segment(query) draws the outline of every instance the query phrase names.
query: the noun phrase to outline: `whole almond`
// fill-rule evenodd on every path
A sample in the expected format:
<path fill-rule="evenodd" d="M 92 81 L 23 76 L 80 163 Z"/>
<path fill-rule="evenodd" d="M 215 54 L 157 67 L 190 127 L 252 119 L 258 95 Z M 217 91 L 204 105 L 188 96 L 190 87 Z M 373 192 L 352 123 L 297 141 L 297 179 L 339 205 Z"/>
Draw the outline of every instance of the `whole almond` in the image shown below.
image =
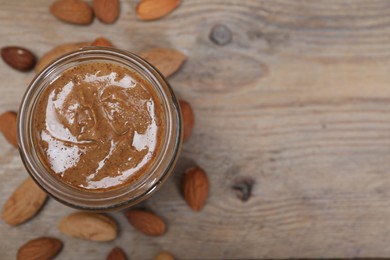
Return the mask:
<path fill-rule="evenodd" d="M 181 1 L 182 0 L 141 0 L 138 5 L 137 4 L 136 11 L 137 15 L 140 20 L 154 20 L 159 19 L 165 16 L 170 13 L 180 5 Z"/>
<path fill-rule="evenodd" d="M 191 106 L 187 101 L 183 100 L 179 100 L 180 108 L 182 113 L 183 125 L 183 141 L 187 141 L 190 136 L 191 136 L 192 132 L 195 122 L 195 118 L 193 110 Z"/>
<path fill-rule="evenodd" d="M 7 141 L 15 147 L 17 148 L 17 140 L 16 136 L 17 132 L 16 127 L 16 122 L 17 116 L 16 112 L 10 111 L 8 111 L 0 115 L 0 130 Z"/>
<path fill-rule="evenodd" d="M 36 62 L 36 58 L 34 54 L 30 51 L 28 49 L 16 46 L 9 46 L 1 49 L 1 56 L 5 63 L 6 63 L 13 68 L 20 71 L 27 71 L 31 70 L 34 66 Z"/>
<path fill-rule="evenodd" d="M 164 221 L 158 216 L 151 212 L 142 210 L 130 210 L 126 212 L 125 213 L 125 214 L 129 222 L 135 229 L 144 234 L 150 236 L 160 236 L 164 234 L 166 230 L 166 225 Z"/>
<path fill-rule="evenodd" d="M 156 256 L 155 255 L 154 260 L 174 260 L 174 256 L 171 253 L 167 252 L 161 252 Z"/>
<path fill-rule="evenodd" d="M 157 49 L 152 49 L 144 52 L 140 54 L 140 56 L 157 68 L 165 77 L 168 77 L 175 73 L 182 65 L 186 59 L 186 56 L 182 53 L 176 50 L 167 48 L 155 48 Z"/>
<path fill-rule="evenodd" d="M 92 9 L 86 2 L 79 0 L 58 0 L 52 4 L 50 8 L 50 12 L 57 18 L 65 22 L 82 25 L 86 25 L 91 23 L 93 19 L 93 13 Z"/>
<path fill-rule="evenodd" d="M 109 24 L 115 22 L 117 19 L 119 15 L 119 0 L 93 0 L 93 10 L 96 16 L 101 22 Z"/>
<path fill-rule="evenodd" d="M 98 241 L 107 241 L 114 240 L 117 236 L 117 224 L 112 218 L 107 215 L 103 214 L 86 212 L 76 212 L 69 215 L 60 221 L 59 226 L 59 230 L 63 233 L 70 236 L 79 238 L 87 240 Z"/>
<path fill-rule="evenodd" d="M 192 210 L 197 212 L 201 210 L 204 206 L 208 196 L 208 192 L 209 188 L 208 178 L 204 170 L 198 167 L 190 169 L 185 173 L 183 180 L 183 194 L 185 199 L 187 203 L 192 209 Z"/>
<path fill-rule="evenodd" d="M 60 45 L 54 48 L 48 52 L 43 55 L 37 64 L 35 68 L 35 72 L 38 73 L 45 68 L 45 67 L 58 58 L 70 52 L 76 51 L 82 48 L 87 46 L 91 46 L 91 42 L 81 42 L 79 43 L 68 43 Z"/>
<path fill-rule="evenodd" d="M 95 40 L 91 45 L 94 46 L 111 47 L 113 47 L 112 43 L 107 39 L 103 37 L 100 37 L 96 39 Z"/>
<path fill-rule="evenodd" d="M 125 260 L 127 259 L 125 254 L 122 248 L 118 247 L 114 247 L 110 252 L 107 257 L 106 259 L 109 260 Z"/>
<path fill-rule="evenodd" d="M 52 259 L 61 251 L 63 243 L 59 239 L 51 237 L 41 237 L 29 241 L 19 248 L 17 255 L 17 260 L 35 260 Z"/>
<path fill-rule="evenodd" d="M 2 216 L 3 220 L 10 225 L 15 226 L 23 223 L 30 219 L 38 213 L 41 208 L 44 204 L 47 198 L 47 194 L 30 178 L 28 178 L 13 192 L 6 202 L 3 207 Z"/>

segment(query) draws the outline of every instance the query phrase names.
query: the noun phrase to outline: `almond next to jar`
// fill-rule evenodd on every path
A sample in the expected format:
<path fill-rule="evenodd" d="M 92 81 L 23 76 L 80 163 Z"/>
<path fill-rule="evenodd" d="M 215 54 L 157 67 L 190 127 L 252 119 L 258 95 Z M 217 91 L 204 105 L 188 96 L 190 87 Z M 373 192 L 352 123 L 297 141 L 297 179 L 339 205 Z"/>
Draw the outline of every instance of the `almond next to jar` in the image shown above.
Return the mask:
<path fill-rule="evenodd" d="M 27 89 L 20 108 L 17 123 L 19 149 L 23 161 L 30 175 L 44 190 L 62 203 L 79 209 L 105 211 L 127 207 L 138 203 L 155 192 L 170 175 L 178 157 L 182 141 L 182 121 L 178 101 L 173 91 L 161 73 L 141 58 L 131 53 L 110 48 L 90 47 L 67 55 L 59 59 L 40 72 Z"/>

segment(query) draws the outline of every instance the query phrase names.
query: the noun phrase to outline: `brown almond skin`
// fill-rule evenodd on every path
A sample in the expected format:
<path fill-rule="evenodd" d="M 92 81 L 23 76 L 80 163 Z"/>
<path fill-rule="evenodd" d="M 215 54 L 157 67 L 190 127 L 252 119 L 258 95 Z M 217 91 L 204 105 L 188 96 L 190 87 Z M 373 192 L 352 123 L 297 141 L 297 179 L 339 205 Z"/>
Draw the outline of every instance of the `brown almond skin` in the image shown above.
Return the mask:
<path fill-rule="evenodd" d="M 204 170 L 199 167 L 194 168 L 190 169 L 185 173 L 183 180 L 183 194 L 186 201 L 193 211 L 198 212 L 203 208 L 206 202 L 208 196 L 209 186 L 208 178 Z"/>
<path fill-rule="evenodd" d="M 108 254 L 106 259 L 109 260 L 125 260 L 127 259 L 125 254 L 122 248 L 118 247 L 114 247 Z"/>
<path fill-rule="evenodd" d="M 159 19 L 167 15 L 177 8 L 180 4 L 182 0 L 141 0 L 138 5 L 137 4 L 136 11 L 137 17 L 141 20 L 147 21 Z"/>
<path fill-rule="evenodd" d="M 91 46 L 91 42 L 81 42 L 77 43 L 67 43 L 59 45 L 55 47 L 43 55 L 39 61 L 38 62 L 35 68 L 35 72 L 38 73 L 42 70 L 48 65 L 54 61 L 58 58 L 70 52 L 76 51 L 82 48 L 87 46 Z"/>
<path fill-rule="evenodd" d="M 93 10 L 96 17 L 102 22 L 108 24 L 114 23 L 117 19 L 119 15 L 119 13 L 120 5 L 119 0 L 93 0 Z"/>
<path fill-rule="evenodd" d="M 17 260 L 39 260 L 52 259 L 61 251 L 63 244 L 59 239 L 51 237 L 41 237 L 29 241 L 19 248 L 17 255 Z"/>
<path fill-rule="evenodd" d="M 91 7 L 85 2 L 81 0 L 59 0 L 51 4 L 50 11 L 55 17 L 64 22 L 81 25 L 86 25 L 90 24 L 93 20 L 93 11 Z"/>
<path fill-rule="evenodd" d="M 16 46 L 9 46 L 7 47 L 3 47 L 1 50 L 1 56 L 5 63 L 17 70 L 24 72 L 29 71 L 34 68 L 36 62 L 36 58 L 34 54 L 29 50 L 25 48 Z"/>
<path fill-rule="evenodd" d="M 169 48 L 156 48 L 140 53 L 141 57 L 150 63 L 160 71 L 163 76 L 167 78 L 179 70 L 185 61 L 186 57 L 183 53 L 177 50 Z"/>
<path fill-rule="evenodd" d="M 29 220 L 37 214 L 40 210 L 44 204 L 47 198 L 47 194 L 35 183 L 33 179 L 28 178 L 13 192 L 6 202 L 3 207 L 2 216 L 3 220 L 9 225 L 14 226 L 21 224 Z"/>
<path fill-rule="evenodd" d="M 118 231 L 117 225 L 113 218 L 107 215 L 98 213 L 84 212 L 76 212 L 69 215 L 61 220 L 58 226 L 59 230 L 64 234 L 70 236 L 87 240 L 96 241 L 109 241 L 114 240 L 117 236 Z"/>
<path fill-rule="evenodd" d="M 100 37 L 96 39 L 95 40 L 91 45 L 93 46 L 110 47 L 114 47 L 112 43 L 107 39 L 104 37 Z"/>
<path fill-rule="evenodd" d="M 17 134 L 16 126 L 17 122 L 16 123 L 17 116 L 16 112 L 12 111 L 8 111 L 0 115 L 0 130 L 7 141 L 16 148 L 18 147 L 17 142 L 16 134 Z"/>
<path fill-rule="evenodd" d="M 129 222 L 135 229 L 144 234 L 150 236 L 159 236 L 163 235 L 166 231 L 166 225 L 164 221 L 158 216 L 151 212 L 142 210 L 135 209 L 133 210 L 128 210 L 125 214 L 126 217 Z"/>
<path fill-rule="evenodd" d="M 183 100 L 179 100 L 179 103 L 182 114 L 183 124 L 183 140 L 184 142 L 188 140 L 192 133 L 193 128 L 195 123 L 195 118 L 193 110 L 191 106 L 187 101 Z"/>
<path fill-rule="evenodd" d="M 153 258 L 155 259 L 153 260 L 174 260 L 174 257 L 171 253 L 167 252 L 161 252 Z"/>

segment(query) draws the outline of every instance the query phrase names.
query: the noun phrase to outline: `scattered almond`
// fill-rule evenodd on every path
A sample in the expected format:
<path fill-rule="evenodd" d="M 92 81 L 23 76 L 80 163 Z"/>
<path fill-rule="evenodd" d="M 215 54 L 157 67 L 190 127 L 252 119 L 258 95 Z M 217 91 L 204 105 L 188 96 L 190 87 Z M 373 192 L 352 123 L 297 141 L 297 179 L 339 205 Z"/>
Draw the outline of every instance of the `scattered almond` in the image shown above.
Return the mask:
<path fill-rule="evenodd" d="M 146 211 L 142 210 L 130 210 L 126 212 L 125 213 L 125 214 L 130 224 L 136 229 L 140 232 L 146 235 L 151 236 L 160 236 L 164 234 L 166 230 L 166 225 L 164 221 L 158 216 L 151 212 Z"/>
<path fill-rule="evenodd" d="M 91 45 L 94 46 L 111 47 L 113 47 L 113 44 L 107 39 L 103 37 L 100 37 L 96 39 L 95 40 Z"/>
<path fill-rule="evenodd" d="M 110 252 L 107 257 L 106 259 L 109 260 L 125 260 L 127 259 L 125 254 L 122 248 L 118 247 L 114 247 Z"/>
<path fill-rule="evenodd" d="M 31 70 L 34 66 L 36 62 L 36 58 L 32 52 L 24 48 L 15 46 L 8 46 L 10 47 L 5 47 L 1 49 L 1 56 L 5 63 L 6 63 L 13 68 L 20 71 L 27 71 Z"/>
<path fill-rule="evenodd" d="M 154 260 L 174 260 L 174 256 L 171 253 L 167 252 L 161 252 L 156 256 L 155 256 Z"/>
<path fill-rule="evenodd" d="M 28 178 L 16 189 L 8 199 L 4 205 L 2 213 L 2 217 L 6 223 L 10 225 L 15 226 L 23 223 L 30 219 L 37 214 L 43 205 L 47 198 L 47 194 L 30 178 Z"/>
<path fill-rule="evenodd" d="M 0 130 L 7 141 L 15 147 L 17 148 L 17 140 L 16 136 L 17 132 L 16 127 L 16 122 L 17 116 L 16 112 L 10 111 L 8 111 L 0 115 Z"/>
<path fill-rule="evenodd" d="M 179 100 L 180 108 L 182 113 L 183 125 L 183 141 L 187 141 L 190 136 L 191 136 L 192 132 L 195 122 L 195 118 L 193 110 L 191 106 L 187 101 L 183 100 Z"/>
<path fill-rule="evenodd" d="M 204 206 L 208 196 L 208 191 L 209 187 L 208 178 L 204 170 L 198 167 L 190 169 L 185 173 L 183 180 L 183 194 L 187 204 L 191 207 L 193 211 L 200 211 Z"/>
<path fill-rule="evenodd" d="M 77 212 L 69 215 L 60 221 L 59 226 L 59 230 L 63 233 L 70 236 L 88 240 L 97 241 L 107 241 L 114 240 L 117 236 L 117 225 L 115 221 L 110 217 L 108 215 L 95 213 L 85 212 Z"/>
<path fill-rule="evenodd" d="M 157 68 L 165 77 L 168 77 L 175 73 L 182 65 L 186 59 L 186 56 L 182 53 L 176 50 L 167 48 L 158 48 L 143 52 L 140 56 Z"/>
<path fill-rule="evenodd" d="M 92 9 L 86 2 L 79 0 L 58 0 L 52 4 L 50 8 L 50 12 L 57 18 L 65 22 L 82 25 L 86 25 L 91 23 L 93 19 L 93 13 Z"/>
<path fill-rule="evenodd" d="M 58 58 L 70 52 L 79 50 L 81 48 L 92 45 L 91 44 L 91 42 L 83 42 L 79 43 L 69 43 L 60 45 L 54 48 L 42 56 L 35 68 L 35 72 L 38 73 L 45 68 L 45 67 Z"/>
<path fill-rule="evenodd" d="M 181 1 L 182 0 L 141 0 L 136 8 L 136 12 L 139 19 L 142 20 L 155 20 L 163 17 L 170 13 L 180 5 Z"/>
<path fill-rule="evenodd" d="M 37 238 L 29 241 L 19 248 L 17 255 L 17 260 L 35 260 L 52 259 L 61 251 L 63 243 L 59 239 L 51 237 L 40 237 L 42 238 Z"/>
<path fill-rule="evenodd" d="M 93 0 L 93 10 L 96 16 L 101 22 L 109 24 L 115 22 L 117 19 L 119 15 L 119 0 Z"/>

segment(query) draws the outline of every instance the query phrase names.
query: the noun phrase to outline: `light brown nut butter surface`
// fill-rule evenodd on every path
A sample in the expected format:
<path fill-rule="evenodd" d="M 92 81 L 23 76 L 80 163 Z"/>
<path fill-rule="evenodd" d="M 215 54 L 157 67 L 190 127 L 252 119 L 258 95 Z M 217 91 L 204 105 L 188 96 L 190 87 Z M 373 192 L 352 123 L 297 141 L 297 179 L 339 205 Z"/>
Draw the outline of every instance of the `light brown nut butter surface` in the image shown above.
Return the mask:
<path fill-rule="evenodd" d="M 161 125 L 162 119 L 162 105 L 156 94 L 148 82 L 135 72 L 117 64 L 106 62 L 92 62 L 78 65 L 65 71 L 46 88 L 40 97 L 36 108 L 33 129 L 35 136 L 35 144 L 42 160 L 51 174 L 68 184 L 77 188 L 92 191 L 102 191 L 130 184 L 146 172 L 155 159 L 160 146 L 163 129 Z"/>

